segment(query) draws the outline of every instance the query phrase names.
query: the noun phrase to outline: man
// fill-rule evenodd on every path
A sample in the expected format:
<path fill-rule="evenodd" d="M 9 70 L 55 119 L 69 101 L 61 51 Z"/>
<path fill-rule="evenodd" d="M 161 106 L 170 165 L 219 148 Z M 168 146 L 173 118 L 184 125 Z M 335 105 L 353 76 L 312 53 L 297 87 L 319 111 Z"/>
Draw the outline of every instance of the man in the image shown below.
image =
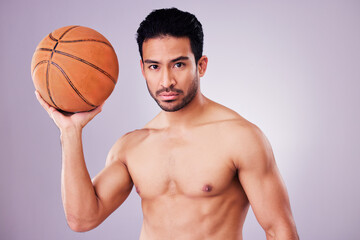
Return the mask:
<path fill-rule="evenodd" d="M 62 198 L 68 224 L 75 231 L 86 231 L 94 228 L 123 203 L 134 185 L 142 200 L 143 222 L 140 239 L 145 240 L 205 239 L 236 240 L 242 239 L 242 227 L 250 204 L 268 239 L 298 239 L 286 190 L 276 165 L 270 145 L 260 129 L 233 111 L 208 99 L 201 93 L 199 80 L 206 72 L 208 58 L 202 55 L 203 43 L 203 34 L 201 25 L 194 15 L 173 8 L 153 11 L 140 25 L 137 37 L 141 58 L 141 69 L 151 95 L 163 110 L 142 129 L 131 132 L 120 138 L 114 145 L 108 155 L 105 168 L 91 181 L 86 167 L 82 150 L 81 134 L 84 126 L 97 114 L 101 111 L 101 106 L 92 111 L 65 116 L 45 103 L 37 93 L 38 99 L 60 129 L 63 153 L 62 170 Z"/>

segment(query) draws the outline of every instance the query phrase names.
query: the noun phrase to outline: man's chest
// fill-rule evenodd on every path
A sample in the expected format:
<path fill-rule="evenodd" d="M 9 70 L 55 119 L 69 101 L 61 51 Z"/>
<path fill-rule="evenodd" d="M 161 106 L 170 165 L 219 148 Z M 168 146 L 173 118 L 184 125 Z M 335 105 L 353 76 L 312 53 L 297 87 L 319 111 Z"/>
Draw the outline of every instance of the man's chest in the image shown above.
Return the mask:
<path fill-rule="evenodd" d="M 234 179 L 236 170 L 227 152 L 220 139 L 205 137 L 191 137 L 193 138 L 151 136 L 127 153 L 127 165 L 135 186 L 139 194 L 142 198 L 152 198 L 163 195 L 172 195 L 181 194 L 190 197 L 196 197 L 216 195 L 227 189 Z"/>

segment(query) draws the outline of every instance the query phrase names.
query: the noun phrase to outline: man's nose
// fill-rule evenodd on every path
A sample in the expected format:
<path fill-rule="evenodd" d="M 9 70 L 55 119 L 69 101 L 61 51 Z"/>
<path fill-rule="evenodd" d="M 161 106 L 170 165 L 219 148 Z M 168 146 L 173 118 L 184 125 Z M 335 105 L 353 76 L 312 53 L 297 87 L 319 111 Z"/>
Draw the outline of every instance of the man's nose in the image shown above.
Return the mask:
<path fill-rule="evenodd" d="M 161 86 L 164 88 L 171 88 L 176 85 L 176 81 L 173 75 L 169 69 L 163 69 L 163 71 L 161 81 Z"/>

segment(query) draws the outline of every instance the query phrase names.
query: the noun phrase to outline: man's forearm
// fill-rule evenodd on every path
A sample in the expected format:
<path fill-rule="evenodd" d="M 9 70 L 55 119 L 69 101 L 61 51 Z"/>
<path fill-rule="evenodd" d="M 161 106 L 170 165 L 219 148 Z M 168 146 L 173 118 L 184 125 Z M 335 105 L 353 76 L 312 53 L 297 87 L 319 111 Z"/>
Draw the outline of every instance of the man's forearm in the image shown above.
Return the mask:
<path fill-rule="evenodd" d="M 61 131 L 62 155 L 62 163 L 61 186 L 62 198 L 64 209 L 69 226 L 76 231 L 83 231 L 87 230 L 88 226 L 92 224 L 94 218 L 97 214 L 98 208 L 98 200 L 90 177 L 85 163 L 82 142 L 82 131 L 78 129 L 69 129 Z"/>

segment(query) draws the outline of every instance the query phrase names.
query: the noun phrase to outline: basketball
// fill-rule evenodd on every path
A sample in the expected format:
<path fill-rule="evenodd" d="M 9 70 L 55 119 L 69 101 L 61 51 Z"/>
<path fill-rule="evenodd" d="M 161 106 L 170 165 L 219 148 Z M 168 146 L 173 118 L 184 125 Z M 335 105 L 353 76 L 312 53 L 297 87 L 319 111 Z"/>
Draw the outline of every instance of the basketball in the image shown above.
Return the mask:
<path fill-rule="evenodd" d="M 36 89 L 47 103 L 60 111 L 69 112 L 80 112 L 92 110 L 103 103 L 111 94 L 117 81 L 118 75 L 118 62 L 116 54 L 110 42 L 102 35 L 93 29 L 81 26 L 67 26 L 58 29 L 46 36 L 38 45 L 32 58 L 31 67 L 31 72 L 34 85 Z"/>

